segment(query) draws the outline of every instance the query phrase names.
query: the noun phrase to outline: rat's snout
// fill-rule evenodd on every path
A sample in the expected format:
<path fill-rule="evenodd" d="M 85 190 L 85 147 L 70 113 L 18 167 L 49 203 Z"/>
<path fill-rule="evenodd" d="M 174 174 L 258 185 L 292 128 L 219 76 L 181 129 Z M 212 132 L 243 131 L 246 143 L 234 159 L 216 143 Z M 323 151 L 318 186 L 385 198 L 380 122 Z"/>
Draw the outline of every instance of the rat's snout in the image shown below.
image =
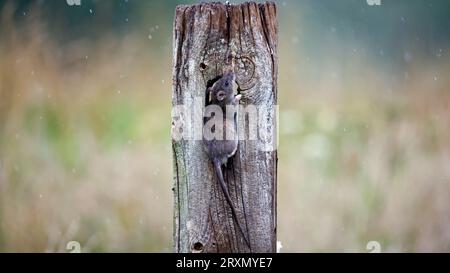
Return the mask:
<path fill-rule="evenodd" d="M 233 82 L 236 80 L 236 76 L 234 72 L 232 71 L 228 72 L 230 73 L 231 82 L 232 80 Z"/>
<path fill-rule="evenodd" d="M 231 81 L 235 81 L 236 77 L 236 76 L 233 70 L 229 69 L 231 70 L 226 70 L 228 71 L 224 72 L 223 77 Z"/>

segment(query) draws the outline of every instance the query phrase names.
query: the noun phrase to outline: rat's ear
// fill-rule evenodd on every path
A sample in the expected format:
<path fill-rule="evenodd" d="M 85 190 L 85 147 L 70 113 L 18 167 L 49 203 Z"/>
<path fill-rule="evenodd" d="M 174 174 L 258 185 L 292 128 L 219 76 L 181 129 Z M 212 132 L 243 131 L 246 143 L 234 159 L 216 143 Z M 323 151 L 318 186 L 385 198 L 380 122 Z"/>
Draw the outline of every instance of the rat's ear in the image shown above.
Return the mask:
<path fill-rule="evenodd" d="M 216 93 L 216 97 L 218 101 L 222 101 L 224 100 L 226 96 L 226 92 L 222 90 L 221 90 Z"/>

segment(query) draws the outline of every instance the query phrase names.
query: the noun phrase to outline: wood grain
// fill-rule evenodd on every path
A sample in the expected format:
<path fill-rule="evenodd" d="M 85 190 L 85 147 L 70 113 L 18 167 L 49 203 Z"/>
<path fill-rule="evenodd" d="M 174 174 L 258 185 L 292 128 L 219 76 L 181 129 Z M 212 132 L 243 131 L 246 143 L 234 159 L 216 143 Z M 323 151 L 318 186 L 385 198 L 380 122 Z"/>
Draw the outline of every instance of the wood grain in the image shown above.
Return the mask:
<path fill-rule="evenodd" d="M 231 212 L 220 188 L 211 163 L 208 159 L 202 145 L 202 140 L 172 140 L 173 153 L 174 195 L 174 252 L 276 252 L 276 198 L 277 176 L 277 150 L 266 151 L 261 140 L 240 140 L 237 153 L 223 172 L 232 200 L 236 207 L 239 220 L 251 242 L 251 248 L 247 247 L 232 217 Z M 260 3 L 248 2 L 238 5 L 226 5 L 219 3 L 207 3 L 177 6 L 175 13 L 173 39 L 173 106 L 182 105 L 191 105 L 198 96 L 204 100 L 204 93 L 207 86 L 212 80 L 221 75 L 224 68 L 230 65 L 230 55 L 235 61 L 234 67 L 245 105 L 252 104 L 273 109 L 277 103 L 277 14 L 276 6 L 273 2 Z M 182 119 L 173 119 L 173 124 L 182 122 L 185 130 L 199 130 L 189 122 L 188 116 Z M 267 119 L 276 119 L 273 115 Z"/>

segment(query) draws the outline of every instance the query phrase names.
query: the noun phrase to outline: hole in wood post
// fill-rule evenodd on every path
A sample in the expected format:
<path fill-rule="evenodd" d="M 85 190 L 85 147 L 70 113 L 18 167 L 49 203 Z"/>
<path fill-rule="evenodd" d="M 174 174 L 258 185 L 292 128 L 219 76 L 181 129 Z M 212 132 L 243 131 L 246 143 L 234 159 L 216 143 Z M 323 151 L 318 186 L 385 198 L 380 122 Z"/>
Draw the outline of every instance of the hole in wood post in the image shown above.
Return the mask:
<path fill-rule="evenodd" d="M 206 87 L 209 88 L 207 87 L 212 87 L 215 82 L 219 80 L 222 76 L 223 75 L 219 75 L 214 78 L 210 80 L 208 80 L 207 85 Z"/>
<path fill-rule="evenodd" d="M 202 62 L 202 64 L 201 62 L 199 66 L 201 71 L 205 70 L 207 67 L 207 65 L 206 64 Z"/>
<path fill-rule="evenodd" d="M 198 252 L 202 251 L 204 246 L 203 245 L 201 242 L 197 242 L 193 244 L 193 249 L 194 251 L 198 251 Z"/>

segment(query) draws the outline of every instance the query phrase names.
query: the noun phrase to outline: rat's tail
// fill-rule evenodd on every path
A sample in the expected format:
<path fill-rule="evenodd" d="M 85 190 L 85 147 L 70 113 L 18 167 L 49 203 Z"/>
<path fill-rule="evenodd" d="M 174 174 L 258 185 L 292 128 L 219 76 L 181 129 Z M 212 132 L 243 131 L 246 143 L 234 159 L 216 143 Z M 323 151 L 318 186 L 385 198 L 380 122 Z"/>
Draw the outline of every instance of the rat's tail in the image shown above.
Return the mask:
<path fill-rule="evenodd" d="M 219 183 L 225 196 L 225 198 L 231 209 L 232 215 L 240 231 L 243 236 L 245 242 L 250 249 L 250 245 L 249 241 L 242 228 L 238 220 L 236 212 L 235 207 L 232 202 L 230 197 L 229 192 L 225 184 L 225 183 L 221 167 L 221 162 L 217 159 L 213 161 L 215 170 L 219 181 Z"/>

